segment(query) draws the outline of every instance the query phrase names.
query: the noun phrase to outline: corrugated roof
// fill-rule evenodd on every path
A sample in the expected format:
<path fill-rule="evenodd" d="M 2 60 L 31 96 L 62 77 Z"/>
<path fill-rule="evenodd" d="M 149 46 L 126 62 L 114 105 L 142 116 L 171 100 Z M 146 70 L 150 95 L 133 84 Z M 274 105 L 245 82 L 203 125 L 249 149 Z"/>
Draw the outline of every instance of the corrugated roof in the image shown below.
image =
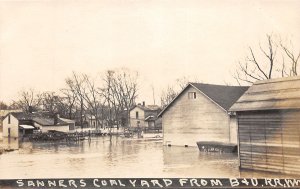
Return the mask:
<path fill-rule="evenodd" d="M 212 84 L 194 83 L 189 83 L 177 96 L 174 100 L 159 113 L 160 117 L 166 109 L 167 110 L 170 105 L 190 86 L 191 86 L 199 90 L 202 94 L 215 103 L 224 110 L 228 112 L 229 109 L 240 97 L 249 87 L 247 86 L 234 86 L 216 85 Z"/>
<path fill-rule="evenodd" d="M 296 77 L 290 77 L 275 79 L 260 81 L 253 84 L 245 93 L 230 109 L 230 111 L 247 111 L 251 110 L 284 109 L 300 109 L 300 76 Z"/>

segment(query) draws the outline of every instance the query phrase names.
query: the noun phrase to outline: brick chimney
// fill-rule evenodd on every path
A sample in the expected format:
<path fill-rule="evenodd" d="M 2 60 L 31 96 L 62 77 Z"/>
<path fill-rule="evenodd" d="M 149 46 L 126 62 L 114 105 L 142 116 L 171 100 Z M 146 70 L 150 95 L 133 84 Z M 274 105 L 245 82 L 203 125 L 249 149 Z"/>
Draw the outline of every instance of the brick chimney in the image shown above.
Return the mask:
<path fill-rule="evenodd" d="M 145 106 L 145 101 L 144 102 L 143 100 L 142 105 Z"/>

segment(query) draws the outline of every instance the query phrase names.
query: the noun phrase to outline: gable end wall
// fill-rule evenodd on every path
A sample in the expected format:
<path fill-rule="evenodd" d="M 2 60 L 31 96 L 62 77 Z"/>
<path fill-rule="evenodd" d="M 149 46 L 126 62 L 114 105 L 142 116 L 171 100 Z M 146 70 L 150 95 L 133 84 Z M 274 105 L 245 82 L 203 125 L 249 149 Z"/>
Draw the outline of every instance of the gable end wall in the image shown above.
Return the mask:
<path fill-rule="evenodd" d="M 216 104 L 209 99 L 196 89 L 190 86 L 180 95 L 162 115 L 162 121 L 164 136 L 164 146 L 169 144 L 178 146 L 182 146 L 186 145 L 191 146 L 196 146 L 196 141 L 215 141 L 229 143 L 236 143 L 236 136 L 230 136 L 230 125 L 232 129 L 231 130 L 235 130 L 236 126 L 235 125 L 236 121 L 234 119 L 230 122 L 230 118 L 228 114 Z M 196 99 L 188 99 L 188 92 L 196 92 Z"/>

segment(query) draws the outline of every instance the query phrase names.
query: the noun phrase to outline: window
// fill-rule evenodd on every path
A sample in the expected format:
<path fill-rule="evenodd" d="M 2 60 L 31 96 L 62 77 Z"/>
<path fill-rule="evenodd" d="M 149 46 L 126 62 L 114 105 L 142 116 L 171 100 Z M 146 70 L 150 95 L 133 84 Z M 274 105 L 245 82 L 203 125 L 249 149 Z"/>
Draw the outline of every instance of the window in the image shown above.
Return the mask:
<path fill-rule="evenodd" d="M 139 112 L 137 110 L 136 115 L 136 119 L 140 118 L 139 117 L 139 113 L 138 115 Z"/>
<path fill-rule="evenodd" d="M 188 99 L 196 99 L 196 92 L 188 92 Z"/>
<path fill-rule="evenodd" d="M 8 124 L 12 123 L 11 122 L 11 117 L 9 113 L 8 118 Z"/>

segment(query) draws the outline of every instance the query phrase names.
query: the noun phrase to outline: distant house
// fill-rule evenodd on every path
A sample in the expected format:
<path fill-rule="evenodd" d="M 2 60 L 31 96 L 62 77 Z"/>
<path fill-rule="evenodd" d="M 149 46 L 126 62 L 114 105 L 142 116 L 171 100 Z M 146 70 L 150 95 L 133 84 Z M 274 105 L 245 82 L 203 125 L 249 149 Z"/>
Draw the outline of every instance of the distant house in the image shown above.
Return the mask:
<path fill-rule="evenodd" d="M 230 111 L 235 111 L 238 119 L 239 152 L 240 162 L 240 168 L 277 172 L 296 174 L 300 174 L 300 77 L 291 77 L 287 78 L 282 78 L 255 82 L 245 93 L 230 109 Z"/>
<path fill-rule="evenodd" d="M 6 116 L 8 114 L 12 112 L 20 112 L 23 110 L 19 110 L 18 109 L 14 110 L 0 110 L 0 133 L 2 133 L 3 129 L 3 123 L 2 125 L 3 120 Z"/>
<path fill-rule="evenodd" d="M 96 128 L 97 122 L 96 117 L 94 115 L 86 114 L 85 116 L 85 120 L 87 124 L 87 126 L 85 127 L 92 128 Z"/>
<path fill-rule="evenodd" d="M 10 138 L 17 138 L 23 134 L 31 134 L 35 128 L 33 125 L 32 116 L 32 114 L 20 112 L 15 113 L 15 112 L 11 113 L 10 113 L 4 118 L 3 123 L 3 138 L 7 137 Z"/>
<path fill-rule="evenodd" d="M 4 118 L 3 123 L 3 137 L 8 137 L 17 138 L 24 135 L 33 133 L 34 130 L 38 130 L 39 129 L 43 132 L 48 132 L 46 131 L 53 130 L 67 132 L 74 129 L 75 124 L 72 120 L 51 116 L 50 117 L 42 114 L 35 113 L 13 112 L 11 113 L 10 113 Z"/>
<path fill-rule="evenodd" d="M 215 85 L 198 83 L 189 83 L 177 96 L 173 101 L 162 110 L 158 116 L 162 116 L 163 137 L 163 145 L 192 146 L 196 146 L 198 141 L 219 142 L 231 144 L 237 144 L 237 124 L 235 115 L 229 114 L 228 110 L 237 99 L 246 91 L 248 87 Z"/>
<path fill-rule="evenodd" d="M 38 129 L 42 131 L 43 132 L 47 132 L 51 130 L 59 131 L 64 132 L 69 132 L 70 130 L 70 125 L 68 122 L 64 121 L 63 120 L 59 118 L 55 118 L 39 117 L 35 117 L 31 120 L 33 121 L 33 126 Z M 74 127 L 73 128 L 74 130 Z"/>
<path fill-rule="evenodd" d="M 130 114 L 130 126 L 132 127 L 136 127 L 147 128 L 159 126 L 154 123 L 158 123 L 158 116 L 157 116 L 161 110 L 159 106 L 155 105 L 145 105 L 145 102 L 142 103 L 144 104 L 138 104 L 132 107 L 129 114 Z"/>

